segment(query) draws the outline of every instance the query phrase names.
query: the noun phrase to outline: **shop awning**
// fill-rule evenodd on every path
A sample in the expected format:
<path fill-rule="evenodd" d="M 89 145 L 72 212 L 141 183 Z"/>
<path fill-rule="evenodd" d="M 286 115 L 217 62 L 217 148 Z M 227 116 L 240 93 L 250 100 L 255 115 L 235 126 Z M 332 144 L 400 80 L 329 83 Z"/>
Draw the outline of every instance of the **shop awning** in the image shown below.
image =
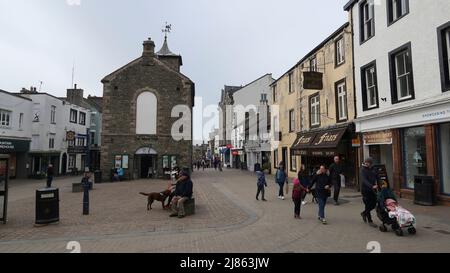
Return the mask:
<path fill-rule="evenodd" d="M 312 133 L 308 133 L 298 134 L 297 138 L 292 147 L 291 148 L 294 152 L 295 155 L 327 156 L 332 156 L 335 152 L 344 135 L 348 128 L 340 128 L 342 129 L 326 130 L 320 131 Z"/>
<path fill-rule="evenodd" d="M 296 139 L 291 149 L 294 150 L 309 149 L 312 144 L 316 136 L 316 133 L 306 133 L 304 134 L 298 134 Z"/>

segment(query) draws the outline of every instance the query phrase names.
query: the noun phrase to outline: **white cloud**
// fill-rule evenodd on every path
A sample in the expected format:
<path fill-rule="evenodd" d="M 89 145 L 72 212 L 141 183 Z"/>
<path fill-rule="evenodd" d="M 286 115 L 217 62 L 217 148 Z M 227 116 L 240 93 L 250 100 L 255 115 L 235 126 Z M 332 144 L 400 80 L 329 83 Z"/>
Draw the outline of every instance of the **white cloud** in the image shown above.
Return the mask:
<path fill-rule="evenodd" d="M 81 4 L 81 0 L 66 0 L 67 5 L 72 6 L 80 6 Z"/>

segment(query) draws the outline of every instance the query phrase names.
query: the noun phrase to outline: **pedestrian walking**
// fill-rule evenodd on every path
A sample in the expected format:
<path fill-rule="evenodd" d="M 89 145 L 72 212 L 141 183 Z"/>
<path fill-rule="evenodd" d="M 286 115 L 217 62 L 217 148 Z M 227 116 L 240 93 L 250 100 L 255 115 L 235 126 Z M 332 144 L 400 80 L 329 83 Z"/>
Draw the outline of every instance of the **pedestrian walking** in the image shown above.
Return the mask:
<path fill-rule="evenodd" d="M 205 171 L 206 163 L 207 162 L 203 159 L 201 164 L 202 164 L 203 171 Z"/>
<path fill-rule="evenodd" d="M 303 186 L 298 178 L 295 178 L 293 182 L 292 198 L 294 203 L 294 218 L 299 219 L 301 219 L 300 213 L 301 211 L 301 205 L 303 193 L 307 191 L 307 188 Z"/>
<path fill-rule="evenodd" d="M 284 163 L 282 162 L 280 162 L 278 166 L 278 169 L 275 176 L 276 180 L 276 182 L 279 186 L 279 193 L 278 198 L 284 200 L 285 200 L 284 193 L 284 185 L 287 184 L 288 180 L 288 178 L 284 168 Z"/>
<path fill-rule="evenodd" d="M 219 158 L 218 163 L 218 167 L 220 172 L 223 172 L 223 168 L 222 164 L 223 164 L 221 160 Z"/>
<path fill-rule="evenodd" d="M 375 209 L 377 200 L 376 191 L 378 188 L 377 182 L 378 180 L 377 174 L 373 168 L 373 158 L 367 158 L 364 162 L 360 172 L 362 180 L 361 192 L 363 197 L 363 201 L 365 206 L 364 210 L 361 214 L 363 221 L 373 227 L 378 227 L 373 222 L 371 215 L 371 210 Z"/>
<path fill-rule="evenodd" d="M 329 168 L 330 176 L 333 186 L 334 193 L 333 198 L 334 196 L 335 205 L 339 205 L 339 196 L 341 187 L 342 177 L 344 177 L 345 179 L 344 173 L 344 169 L 339 156 L 335 156 L 334 159 L 334 163 L 331 164 Z"/>
<path fill-rule="evenodd" d="M 267 183 L 265 178 L 265 174 L 261 171 L 258 171 L 256 172 L 257 176 L 257 189 L 256 200 L 260 201 L 259 200 L 259 196 L 261 192 L 262 195 L 262 201 L 267 201 L 265 198 L 265 187 L 267 187 Z"/>
<path fill-rule="evenodd" d="M 298 173 L 298 177 L 297 177 L 302 187 L 306 189 L 310 186 L 310 177 L 308 173 L 304 164 L 302 164 Z M 306 190 L 302 192 L 302 198 L 301 196 L 302 205 L 306 205 L 307 202 L 305 200 L 307 195 L 307 191 Z"/>
<path fill-rule="evenodd" d="M 318 220 L 323 224 L 327 224 L 325 217 L 325 207 L 328 199 L 331 195 L 331 189 L 332 183 L 330 178 L 324 165 L 322 165 L 319 170 L 314 176 L 311 183 L 310 187 L 316 185 L 316 192 L 319 209 L 318 216 Z"/>
<path fill-rule="evenodd" d="M 47 188 L 51 188 L 54 175 L 54 169 L 52 164 L 49 164 L 47 170 Z"/>

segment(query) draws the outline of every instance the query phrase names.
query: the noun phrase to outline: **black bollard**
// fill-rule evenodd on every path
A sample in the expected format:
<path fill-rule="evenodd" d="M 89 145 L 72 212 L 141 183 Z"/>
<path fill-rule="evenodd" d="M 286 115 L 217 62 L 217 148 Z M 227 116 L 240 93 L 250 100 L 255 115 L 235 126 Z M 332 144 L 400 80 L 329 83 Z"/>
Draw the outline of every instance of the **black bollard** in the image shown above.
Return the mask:
<path fill-rule="evenodd" d="M 84 194 L 83 195 L 83 215 L 89 215 L 89 183 L 83 183 Z"/>

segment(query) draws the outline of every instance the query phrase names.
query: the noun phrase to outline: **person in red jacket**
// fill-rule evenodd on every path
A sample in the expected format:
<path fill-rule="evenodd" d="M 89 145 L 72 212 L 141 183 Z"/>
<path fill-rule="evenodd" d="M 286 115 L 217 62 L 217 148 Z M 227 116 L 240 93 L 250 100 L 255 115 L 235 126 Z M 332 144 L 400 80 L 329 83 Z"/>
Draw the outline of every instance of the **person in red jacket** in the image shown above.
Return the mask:
<path fill-rule="evenodd" d="M 301 219 L 300 215 L 302 202 L 303 193 L 307 191 L 307 188 L 306 188 L 301 184 L 299 179 L 297 178 L 295 178 L 293 182 L 292 198 L 294 203 L 294 218 L 299 219 Z"/>

